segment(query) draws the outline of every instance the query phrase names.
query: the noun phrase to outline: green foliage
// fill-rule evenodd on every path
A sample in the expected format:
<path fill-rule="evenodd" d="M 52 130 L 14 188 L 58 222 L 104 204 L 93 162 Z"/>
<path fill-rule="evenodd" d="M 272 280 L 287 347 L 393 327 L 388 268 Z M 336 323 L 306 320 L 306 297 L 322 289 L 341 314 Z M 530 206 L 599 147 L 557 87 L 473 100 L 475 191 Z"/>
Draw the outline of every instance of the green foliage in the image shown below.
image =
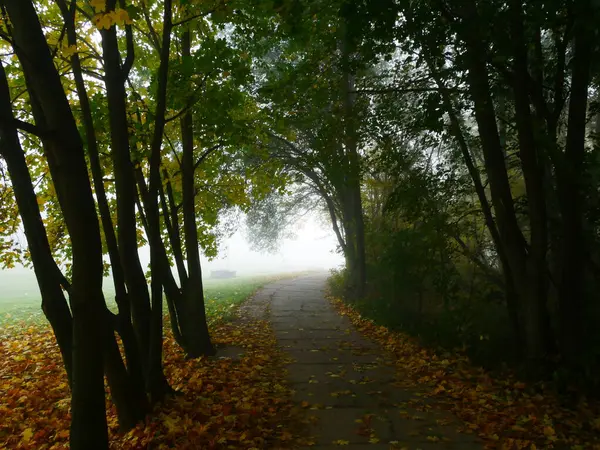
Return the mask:
<path fill-rule="evenodd" d="M 13 192 L 9 182 L 2 180 L 0 184 L 0 268 L 11 268 L 21 261 L 22 257 L 22 253 L 15 239 L 15 233 L 17 232 L 19 223 L 18 212 Z M 4 178 L 4 174 L 0 174 Z"/>
<path fill-rule="evenodd" d="M 272 0 L 206 1 L 175 1 L 173 43 L 169 61 L 165 131 L 159 160 L 164 190 L 170 189 L 167 210 L 161 210 L 161 234 L 170 259 L 174 260 L 172 220 L 182 241 L 182 133 L 179 119 L 189 112 L 192 119 L 196 226 L 200 246 L 207 257 L 217 256 L 219 243 L 237 227 L 244 212 L 250 241 L 257 248 L 274 250 L 296 220 L 310 207 L 325 211 L 334 226 L 340 246 L 351 266 L 364 238 L 368 283 L 363 309 L 393 326 L 411 327 L 424 338 L 450 346 L 465 346 L 477 355 L 512 339 L 503 293 L 518 293 L 516 318 L 527 316 L 530 274 L 536 225 L 542 230 L 540 268 L 548 294 L 541 304 L 549 305 L 555 331 L 562 326 L 555 307 L 567 298 L 561 284 L 565 270 L 563 241 L 572 238 L 566 230 L 571 218 L 582 234 L 581 303 L 578 313 L 589 321 L 587 339 L 596 343 L 592 325 L 599 315 L 595 300 L 600 264 L 600 219 L 598 125 L 589 120 L 573 132 L 571 109 L 577 58 L 576 29 L 592 36 L 579 9 L 588 2 L 480 2 L 462 3 L 423 1 Z M 135 3 L 108 12 L 102 0 L 76 2 L 77 46 L 68 44 L 57 4 L 46 1 L 36 5 L 50 51 L 59 70 L 81 134 L 85 135 L 80 99 L 76 95 L 71 56 L 80 55 L 98 145 L 102 174 L 110 209 L 116 211 L 116 191 L 99 30 L 116 28 L 121 59 L 136 55 L 126 81 L 127 119 L 132 160 L 143 182 L 148 182 L 152 135 L 155 128 L 163 3 L 157 0 Z M 26 131 L 21 138 L 54 258 L 69 276 L 72 262 L 70 242 L 39 137 Z M 7 268 L 30 257 L 13 235 L 21 226 L 9 181 L 2 171 L 0 183 L 0 260 Z M 1 42 L 16 118 L 34 123 L 23 73 L 9 43 Z M 592 64 L 579 110 L 598 121 L 598 49 L 593 44 L 586 60 Z M 191 55 L 183 57 L 181 42 L 186 31 L 192 36 Z M 138 213 L 138 246 L 146 243 L 142 215 Z M 334 276 L 336 290 L 354 278 L 350 273 Z M 526 82 L 518 81 L 518 56 L 524 59 Z M 576 150 L 565 151 L 572 136 L 584 138 Z M 538 208 L 531 179 L 541 179 Z M 484 63 L 482 79 L 474 80 L 476 61 Z M 581 209 L 580 215 L 565 212 L 572 203 Z M 500 143 L 494 155 L 487 142 L 497 139 Z M 531 146 L 522 144 L 528 132 L 534 137 Z M 2 21 L 2 32 L 10 36 L 9 22 Z M 490 105 L 488 125 L 481 110 Z"/>

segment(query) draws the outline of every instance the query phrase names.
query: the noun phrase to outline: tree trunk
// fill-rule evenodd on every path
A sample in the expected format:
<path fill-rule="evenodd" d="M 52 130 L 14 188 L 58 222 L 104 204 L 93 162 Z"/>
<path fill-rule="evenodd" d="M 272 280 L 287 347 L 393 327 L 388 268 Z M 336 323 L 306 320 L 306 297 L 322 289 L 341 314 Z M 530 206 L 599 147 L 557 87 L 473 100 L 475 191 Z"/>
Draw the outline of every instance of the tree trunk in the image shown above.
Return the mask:
<path fill-rule="evenodd" d="M 354 76 L 350 67 L 350 58 L 353 52 L 347 27 L 348 18 L 344 9 L 352 7 L 347 2 L 342 9 L 341 39 L 342 67 L 341 66 L 344 136 L 344 150 L 345 176 L 343 193 L 345 209 L 345 217 L 349 234 L 345 235 L 348 246 L 353 245 L 354 261 L 351 282 L 355 297 L 359 299 L 365 295 L 367 278 L 366 267 L 364 226 L 361 191 L 361 175 L 360 158 L 358 152 L 357 120 L 354 107 L 355 100 L 354 87 Z"/>
<path fill-rule="evenodd" d="M 468 70 L 469 89 L 474 103 L 475 114 L 484 156 L 484 160 L 490 186 L 492 202 L 496 215 L 499 233 L 514 282 L 519 299 L 526 307 L 522 313 L 532 315 L 524 325 L 525 333 L 526 353 L 531 360 L 539 360 L 547 354 L 547 341 L 544 330 L 550 330 L 549 323 L 542 324 L 548 314 L 542 314 L 545 306 L 537 294 L 543 289 L 539 282 L 540 278 L 527 259 L 526 243 L 519 226 L 516 215 L 497 126 L 496 118 L 489 85 L 484 45 L 477 25 L 465 29 L 463 37 L 467 46 L 465 57 Z M 465 19 L 477 24 L 479 19 L 473 3 L 464 3 Z M 536 246 L 543 240 L 542 235 L 538 233 Z M 535 291 L 531 291 L 531 285 L 535 287 Z M 533 325 L 535 329 L 527 329 Z M 535 293 L 534 298 L 528 297 Z M 543 252 L 540 247 L 537 252 Z"/>
<path fill-rule="evenodd" d="M 161 183 L 161 201 L 163 204 L 163 209 L 169 213 L 165 216 L 165 221 L 167 221 L 167 215 L 170 217 L 171 230 L 169 232 L 169 236 L 172 250 L 178 272 L 181 288 L 184 284 L 187 276 L 182 249 L 179 220 L 178 215 L 177 206 L 175 203 L 174 196 L 169 176 L 166 170 L 163 170 L 163 175 L 164 183 L 166 186 L 166 197 Z"/>
<path fill-rule="evenodd" d="M 127 364 L 127 371 L 123 373 L 120 369 L 122 364 L 116 343 L 111 339 L 107 346 L 107 371 L 109 383 L 114 386 L 123 386 L 126 388 L 118 390 L 111 387 L 111 394 L 116 404 L 121 428 L 126 429 L 132 428 L 138 420 L 142 420 L 148 407 L 147 400 L 143 387 L 143 368 L 137 340 L 133 331 L 131 320 L 131 307 L 125 284 L 125 278 L 121 263 L 117 240 L 102 178 L 102 172 L 91 110 L 78 53 L 74 53 L 71 59 L 72 67 L 85 128 L 87 147 L 94 186 L 104 234 L 111 264 L 111 269 L 119 312 L 118 323 L 118 330 L 123 342 Z M 74 21 L 74 11 L 69 10 L 64 0 L 58 1 L 64 20 L 69 45 L 77 45 L 77 40 Z M 117 348 L 116 356 L 113 352 Z"/>
<path fill-rule="evenodd" d="M 0 153 L 6 162 L 19 212 L 22 220 L 36 277 L 42 298 L 42 309 L 52 328 L 58 344 L 70 385 L 72 380 L 72 317 L 58 275 L 60 271 L 53 258 L 45 229 L 39 209 L 34 188 L 14 123 L 9 87 L 4 68 L 0 61 Z"/>
<path fill-rule="evenodd" d="M 572 367 L 577 367 L 581 362 L 582 351 L 585 347 L 584 311 L 585 307 L 584 289 L 585 279 L 585 246 L 583 224 L 583 201 L 584 195 L 582 183 L 585 148 L 586 117 L 593 44 L 593 31 L 588 21 L 592 14 L 591 1 L 581 0 L 576 5 L 576 18 L 574 45 L 574 55 L 572 65 L 571 93 L 568 112 L 568 126 L 563 166 L 563 175 L 559 180 L 559 195 L 563 222 L 562 233 L 563 250 L 562 255 L 563 265 L 559 294 L 559 304 L 561 316 L 561 343 L 562 355 Z"/>
<path fill-rule="evenodd" d="M 185 350 L 186 344 L 179 317 L 183 314 L 182 307 L 182 288 L 178 287 L 170 267 L 165 245 L 161 238 L 157 240 L 158 248 L 158 256 L 160 260 L 161 279 L 165 295 L 170 316 L 171 329 L 178 344 Z M 142 172 L 139 167 L 135 169 L 136 179 L 138 184 L 141 200 L 138 206 L 141 211 L 146 210 L 150 201 L 149 196 L 149 190 Z M 143 220 L 144 228 L 147 235 L 150 235 L 150 228 L 147 220 Z M 185 279 L 187 280 L 187 274 Z"/>
<path fill-rule="evenodd" d="M 526 285 L 521 287 L 525 305 L 523 310 L 526 329 L 525 342 L 529 359 L 533 360 L 545 356 L 553 350 L 554 345 L 549 323 L 546 305 L 547 299 L 547 268 L 546 255 L 548 242 L 547 235 L 547 219 L 545 198 L 543 158 L 538 156 L 539 149 L 534 134 L 534 121 L 530 109 L 528 57 L 523 27 L 522 6 L 519 1 L 512 0 L 510 5 L 512 42 L 514 46 L 514 67 L 513 84 L 515 107 L 515 117 L 520 151 L 521 163 L 527 193 L 530 228 L 530 245 L 526 259 Z"/>
<path fill-rule="evenodd" d="M 450 132 L 454 137 L 461 152 L 465 164 L 474 186 L 484 217 L 485 223 L 493 242 L 501 264 L 504 280 L 507 309 L 517 344 L 517 348 L 520 353 L 523 342 L 523 332 L 519 309 L 519 297 L 510 265 L 506 253 L 505 245 L 500 235 L 479 171 L 474 162 L 468 145 L 462 130 L 461 122 L 455 110 L 451 96 L 443 81 L 438 68 L 435 63 L 435 57 L 431 55 L 426 55 L 426 62 L 430 72 L 440 91 L 443 105 L 450 120 Z M 505 138 L 503 124 L 499 124 L 500 129 L 498 135 L 504 160 L 506 157 Z M 420 31 L 418 37 L 425 48 L 428 44 L 427 40 Z M 502 109 L 506 106 L 503 95 L 500 100 Z M 412 20 L 409 11 L 408 18 Z M 436 51 L 438 49 L 429 49 Z"/>
<path fill-rule="evenodd" d="M 502 269 L 504 280 L 507 309 L 511 321 L 519 352 L 521 344 L 523 344 L 523 334 L 519 311 L 519 298 L 506 254 L 505 248 L 500 236 L 479 172 L 471 156 L 468 145 L 464 137 L 459 119 L 456 114 L 450 97 L 447 91 L 443 89 L 444 87 L 440 78 L 434 74 L 437 83 L 441 90 L 442 94 L 443 102 L 450 119 L 450 129 L 457 142 L 473 184 L 484 215 L 485 222 L 499 257 Z M 430 71 L 435 72 L 430 64 Z"/>
<path fill-rule="evenodd" d="M 82 142 L 58 73 L 53 62 L 36 13 L 31 1 L 17 0 L 8 0 L 4 2 L 13 27 L 13 37 L 24 71 L 30 79 L 33 93 L 39 101 L 45 120 L 45 124 L 37 124 L 49 132 L 46 157 L 71 241 L 73 260 L 73 274 L 70 296 L 73 319 L 73 373 L 72 396 L 71 449 L 76 450 L 108 449 L 108 437 L 105 410 L 103 347 L 107 325 L 104 319 L 106 307 L 102 291 L 103 266 L 100 230 L 85 160 Z"/>
<path fill-rule="evenodd" d="M 181 119 L 182 146 L 183 150 L 182 159 L 182 183 L 184 230 L 188 271 L 188 279 L 183 287 L 183 309 L 181 317 L 185 339 L 187 346 L 186 350 L 189 357 L 196 357 L 204 355 L 215 355 L 215 349 L 211 341 L 206 320 L 204 296 L 195 210 L 195 170 L 192 114 L 188 110 Z M 189 28 L 183 34 L 181 43 L 182 49 L 183 60 L 191 58 L 191 38 Z"/>
<path fill-rule="evenodd" d="M 148 287 L 139 257 L 137 237 L 137 224 L 135 211 L 137 194 L 133 164 L 131 160 L 126 105 L 125 77 L 119 51 L 116 30 L 114 26 L 109 29 L 101 31 L 110 128 L 111 142 L 111 154 L 113 162 L 117 205 L 117 224 L 119 253 L 130 301 L 134 328 L 147 387 L 149 373 L 150 336 L 151 330 L 151 308 Z M 117 0 L 108 0 L 107 10 L 113 10 Z"/>
<path fill-rule="evenodd" d="M 161 153 L 165 121 L 167 82 L 172 26 L 172 0 L 164 0 L 163 29 L 159 69 L 158 67 L 155 119 L 153 136 L 151 144 L 149 164 L 150 164 L 149 191 L 145 206 L 150 248 L 152 319 L 150 348 L 149 375 L 147 381 L 148 389 L 154 402 L 162 400 L 171 391 L 163 376 L 162 367 L 162 345 L 163 341 L 162 330 L 163 314 L 162 310 L 163 292 L 163 274 L 165 270 L 164 263 L 161 256 L 162 239 L 160 235 L 160 218 L 158 205 L 159 187 L 161 183 L 160 169 Z"/>
<path fill-rule="evenodd" d="M 115 338 L 113 329 L 120 329 L 117 325 L 118 317 L 114 315 L 108 310 L 105 311 L 107 326 L 105 332 L 107 336 L 105 340 L 104 361 L 106 376 L 112 399 L 117 411 L 119 426 L 122 431 L 127 431 L 135 427 L 136 424 L 143 419 L 147 410 L 147 401 L 144 390 L 135 385 L 123 362 L 119 348 Z M 124 333 L 126 338 L 130 337 L 128 334 Z M 142 399 L 139 395 L 143 395 Z"/>

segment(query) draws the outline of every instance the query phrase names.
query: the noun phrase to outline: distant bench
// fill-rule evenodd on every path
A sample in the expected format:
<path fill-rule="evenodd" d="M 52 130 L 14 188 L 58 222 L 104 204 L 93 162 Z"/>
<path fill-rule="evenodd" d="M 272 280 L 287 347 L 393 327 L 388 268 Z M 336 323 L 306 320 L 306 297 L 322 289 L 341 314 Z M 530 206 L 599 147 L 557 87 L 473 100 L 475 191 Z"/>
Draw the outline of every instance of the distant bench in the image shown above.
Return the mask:
<path fill-rule="evenodd" d="M 214 270 L 216 271 L 211 271 L 211 278 L 220 279 L 236 278 L 236 271 L 224 270 Z"/>

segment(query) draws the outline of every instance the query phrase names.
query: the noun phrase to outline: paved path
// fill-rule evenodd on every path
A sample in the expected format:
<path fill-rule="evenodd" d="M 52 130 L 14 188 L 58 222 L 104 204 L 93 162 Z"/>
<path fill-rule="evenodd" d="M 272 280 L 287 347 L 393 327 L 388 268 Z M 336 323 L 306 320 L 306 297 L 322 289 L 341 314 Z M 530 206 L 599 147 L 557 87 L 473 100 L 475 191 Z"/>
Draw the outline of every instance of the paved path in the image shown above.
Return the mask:
<path fill-rule="evenodd" d="M 456 433 L 457 423 L 450 413 L 434 409 L 422 412 L 411 407 L 411 399 L 418 399 L 419 392 L 406 390 L 395 383 L 397 376 L 392 357 L 384 352 L 379 345 L 363 337 L 346 318 L 339 315 L 324 298 L 326 273 L 277 282 L 268 286 L 261 293 L 263 297 L 270 296 L 272 325 L 280 346 L 295 360 L 288 366 L 290 382 L 295 392 L 295 401 L 307 409 L 309 415 L 306 433 L 314 438 L 314 449 L 337 448 L 375 450 L 395 448 L 408 450 L 453 449 L 473 450 L 483 448 L 473 436 Z"/>

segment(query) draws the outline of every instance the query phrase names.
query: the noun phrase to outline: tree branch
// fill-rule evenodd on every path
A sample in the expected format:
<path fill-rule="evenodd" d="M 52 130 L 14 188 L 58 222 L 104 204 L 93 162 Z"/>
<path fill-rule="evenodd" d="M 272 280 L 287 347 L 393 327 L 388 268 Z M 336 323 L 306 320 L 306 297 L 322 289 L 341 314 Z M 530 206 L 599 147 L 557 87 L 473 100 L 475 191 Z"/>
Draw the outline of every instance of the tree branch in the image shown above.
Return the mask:
<path fill-rule="evenodd" d="M 123 82 L 127 79 L 130 71 L 133 65 L 135 57 L 134 50 L 134 45 L 133 38 L 132 27 L 129 23 L 129 25 L 125 25 L 126 43 L 127 54 L 122 68 Z M 119 1 L 121 8 L 125 9 L 125 0 L 121 0 Z"/>
<path fill-rule="evenodd" d="M 148 11 L 146 7 L 146 2 L 141 2 L 141 9 L 143 13 L 146 23 L 148 27 L 149 31 L 148 37 L 149 37 L 154 47 L 160 55 L 161 51 L 161 46 L 159 38 L 157 33 L 152 24 Z"/>
<path fill-rule="evenodd" d="M 14 118 L 14 124 L 16 128 L 41 138 L 47 138 L 50 133 L 47 131 L 41 129 L 37 126 L 33 124 Z"/>
<path fill-rule="evenodd" d="M 167 133 L 165 133 L 164 136 L 166 139 L 179 166 L 180 168 L 181 166 L 181 161 L 172 142 L 169 137 Z"/>
<path fill-rule="evenodd" d="M 216 11 L 217 9 L 216 7 L 208 11 L 197 14 L 173 23 L 172 26 L 174 28 L 178 26 L 182 25 L 197 18 L 204 17 Z"/>
<path fill-rule="evenodd" d="M 396 88 L 374 89 L 358 89 L 348 92 L 354 94 L 369 94 L 378 95 L 392 93 L 404 94 L 405 93 L 418 93 L 435 92 L 439 92 L 443 89 L 430 87 L 431 88 Z M 459 88 L 444 88 L 445 91 L 450 92 L 462 92 Z"/>
<path fill-rule="evenodd" d="M 211 154 L 215 151 L 223 146 L 224 144 L 225 143 L 221 142 L 220 143 L 204 151 L 205 152 L 201 155 L 197 161 L 194 166 L 194 170 L 196 170 L 203 162 Z"/>
<path fill-rule="evenodd" d="M 199 98 L 196 98 L 196 94 L 200 91 L 200 89 L 204 87 L 206 80 L 211 72 L 208 72 L 202 81 L 190 96 L 190 99 L 184 108 L 183 108 L 178 112 L 172 116 L 165 119 L 165 123 L 168 123 L 179 118 L 192 108 L 199 100 Z"/>

